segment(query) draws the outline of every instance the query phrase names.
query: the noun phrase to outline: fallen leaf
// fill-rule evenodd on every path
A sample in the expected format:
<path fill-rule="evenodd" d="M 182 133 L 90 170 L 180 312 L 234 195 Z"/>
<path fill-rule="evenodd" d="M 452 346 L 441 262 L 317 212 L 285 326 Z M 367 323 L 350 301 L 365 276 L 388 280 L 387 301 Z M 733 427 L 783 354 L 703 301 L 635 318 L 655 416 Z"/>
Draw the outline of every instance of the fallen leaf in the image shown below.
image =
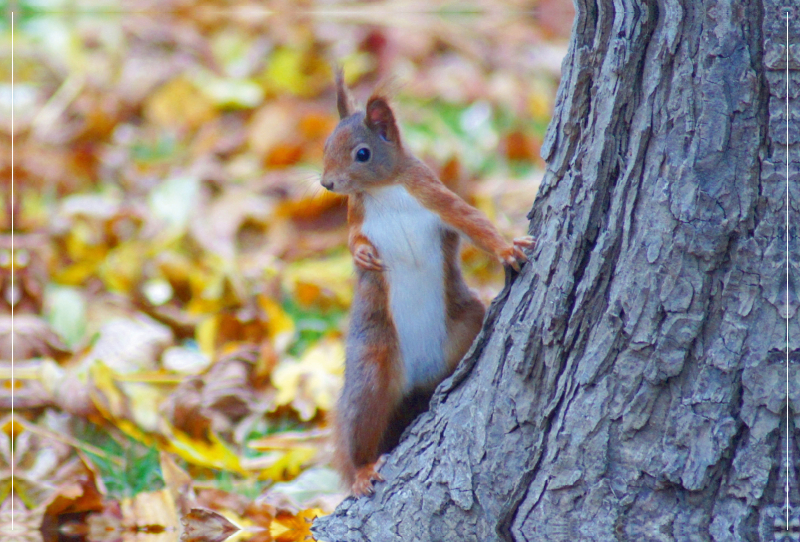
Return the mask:
<path fill-rule="evenodd" d="M 190 348 L 183 346 L 173 346 L 166 349 L 163 354 L 161 362 L 164 368 L 167 370 L 183 374 L 198 374 L 206 370 L 212 362 L 210 358 L 195 348 Z"/>
<path fill-rule="evenodd" d="M 68 348 L 43 318 L 34 315 L 26 314 L 16 315 L 13 320 L 13 327 L 11 315 L 0 315 L 0 360 L 11 360 L 11 345 L 14 344 L 14 359 L 25 360 L 37 357 L 58 357 L 67 352 Z"/>
<path fill-rule="evenodd" d="M 49 284 L 45 291 L 45 303 L 47 320 L 51 327 L 69 347 L 74 347 L 83 339 L 86 328 L 86 300 L 83 292 L 79 289 L 72 287 Z"/>
<path fill-rule="evenodd" d="M 231 522 L 221 514 L 212 510 L 198 508 L 194 508 L 185 516 L 180 520 L 184 528 L 181 537 L 181 542 L 223 542 L 241 528 Z"/>
<path fill-rule="evenodd" d="M 198 71 L 192 79 L 194 86 L 201 89 L 217 108 L 242 108 L 247 109 L 257 107 L 264 99 L 264 91 L 257 83 L 251 80 L 240 78 L 218 77 L 206 71 Z"/>
<path fill-rule="evenodd" d="M 272 342 L 274 350 L 279 354 L 283 354 L 287 349 L 294 337 L 296 329 L 295 323 L 291 318 L 276 301 L 264 295 L 259 295 L 257 299 L 258 304 L 265 313 L 269 336 Z"/>
<path fill-rule="evenodd" d="M 176 505 L 179 512 L 182 516 L 189 512 L 192 507 L 196 506 L 196 495 L 193 488 L 193 481 L 190 475 L 186 471 L 179 467 L 171 455 L 163 451 L 159 453 L 161 472 L 167 489 L 171 494 L 172 498 Z"/>
<path fill-rule="evenodd" d="M 192 177 L 176 177 L 161 183 L 150 192 L 148 202 L 152 215 L 163 221 L 169 229 L 171 235 L 177 235 L 185 231 L 192 213 L 196 210 L 196 205 L 199 194 L 199 181 Z"/>
<path fill-rule="evenodd" d="M 157 368 L 159 356 L 164 349 L 173 342 L 173 334 L 169 328 L 142 314 L 138 314 L 133 318 L 115 318 L 101 327 L 99 335 L 91 349 L 84 357 L 85 363 L 91 363 L 95 360 L 99 360 L 112 371 L 122 374 L 126 374 L 144 370 L 153 370 Z"/>
<path fill-rule="evenodd" d="M 283 513 L 279 512 L 272 524 L 270 531 L 274 538 L 275 542 L 303 542 L 307 540 L 314 540 L 310 528 L 315 518 L 325 515 L 323 511 L 318 509 L 311 509 L 302 511 L 295 515 L 287 513 Z"/>
<path fill-rule="evenodd" d="M 120 506 L 123 526 L 126 530 L 136 532 L 152 532 L 156 533 L 168 530 L 176 530 L 180 522 L 172 494 L 167 488 L 157 491 L 140 493 L 131 498 L 121 499 Z"/>
<path fill-rule="evenodd" d="M 317 95 L 321 89 L 329 85 L 331 78 L 330 65 L 322 58 L 318 57 L 311 52 L 307 52 L 297 48 L 279 47 L 271 55 L 262 79 L 264 85 L 270 90 L 277 92 L 288 92 L 295 95 L 306 97 Z"/>
<path fill-rule="evenodd" d="M 206 467 L 231 471 L 243 475 L 247 475 L 247 471 L 242 468 L 239 455 L 213 433 L 209 433 L 207 441 L 196 439 L 170 426 L 163 418 L 161 432 L 167 440 L 166 445 L 166 450 L 179 456 L 190 463 Z"/>
<path fill-rule="evenodd" d="M 308 349 L 300 360 L 287 359 L 278 364 L 272 375 L 272 383 L 278 392 L 274 400 L 276 406 L 291 405 L 298 413 L 302 420 L 310 420 L 320 410 L 329 411 L 333 406 L 342 384 L 344 368 L 344 346 L 341 339 L 327 339 Z"/>
<path fill-rule="evenodd" d="M 284 286 L 303 307 L 318 307 L 324 310 L 333 307 L 345 308 L 349 307 L 352 301 L 352 292 L 353 270 L 352 258 L 348 252 L 338 255 L 319 260 L 306 260 L 295 262 L 288 266 L 284 272 L 283 279 Z"/>
<path fill-rule="evenodd" d="M 248 135 L 248 144 L 251 149 L 260 156 L 264 157 L 283 141 L 289 138 L 294 138 L 297 124 L 294 103 L 284 100 L 278 100 L 269 102 L 257 110 L 249 126 Z"/>
<path fill-rule="evenodd" d="M 342 489 L 341 481 L 337 472 L 327 467 L 313 467 L 304 471 L 295 479 L 285 482 L 279 482 L 274 484 L 269 488 L 268 492 L 272 497 L 281 496 L 286 500 L 280 502 L 270 499 L 270 503 L 285 509 L 320 508 L 319 504 L 324 501 L 327 507 L 334 506 L 345 497 L 346 493 Z M 334 508 L 328 508 L 327 512 L 332 512 Z"/>
<path fill-rule="evenodd" d="M 194 129 L 211 120 L 216 113 L 213 101 L 208 97 L 186 78 L 179 76 L 169 81 L 160 87 L 146 99 L 143 109 L 145 118 L 150 122 L 166 128 L 182 127 L 190 129 Z"/>

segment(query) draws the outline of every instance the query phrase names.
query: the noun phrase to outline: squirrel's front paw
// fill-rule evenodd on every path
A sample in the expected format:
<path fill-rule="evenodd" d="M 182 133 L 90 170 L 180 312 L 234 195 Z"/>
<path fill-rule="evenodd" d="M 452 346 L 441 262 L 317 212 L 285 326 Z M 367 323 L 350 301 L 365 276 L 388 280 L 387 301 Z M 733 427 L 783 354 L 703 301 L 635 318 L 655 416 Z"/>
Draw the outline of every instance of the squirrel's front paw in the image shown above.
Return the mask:
<path fill-rule="evenodd" d="M 520 271 L 520 265 L 524 263 L 528 260 L 527 256 L 523 253 L 522 249 L 529 249 L 535 246 L 536 240 L 531 236 L 522 236 L 514 239 L 512 245 L 503 250 L 500 254 L 500 257 L 503 263 L 511 267 L 518 272 Z"/>
<path fill-rule="evenodd" d="M 383 481 L 383 479 L 376 470 L 381 462 L 379 459 L 379 461 L 365 466 L 357 470 L 353 484 L 351 489 L 354 496 L 359 497 L 373 494 L 373 481 Z"/>
<path fill-rule="evenodd" d="M 513 245 L 522 249 L 528 249 L 532 248 L 536 246 L 536 240 L 533 236 L 527 235 L 519 237 L 513 239 Z"/>
<path fill-rule="evenodd" d="M 385 268 L 382 261 L 377 256 L 373 247 L 371 246 L 362 244 L 358 246 L 354 254 L 354 262 L 361 269 L 369 271 L 383 271 Z"/>

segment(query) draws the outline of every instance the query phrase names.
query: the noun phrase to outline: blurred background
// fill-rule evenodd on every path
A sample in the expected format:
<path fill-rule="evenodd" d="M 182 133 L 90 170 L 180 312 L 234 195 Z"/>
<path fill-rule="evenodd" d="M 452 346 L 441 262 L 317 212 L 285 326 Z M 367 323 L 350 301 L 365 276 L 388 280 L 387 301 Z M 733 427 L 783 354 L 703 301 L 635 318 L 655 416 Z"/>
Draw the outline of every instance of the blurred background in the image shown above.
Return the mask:
<path fill-rule="evenodd" d="M 508 238 L 523 234 L 543 170 L 539 149 L 549 122 L 574 15 L 571 0 L 445 2 L 343 2 L 321 0 L 250 3 L 163 1 L 94 2 L 0 1 L 0 192 L 0 383 L 0 533 L 9 525 L 12 501 L 20 540 L 107 540 L 150 524 L 175 529 L 178 516 L 209 529 L 210 518 L 186 515 L 196 505 L 260 528 L 263 540 L 301 540 L 309 516 L 327 513 L 344 497 L 328 462 L 326 417 L 340 389 L 343 371 L 343 337 L 352 290 L 353 267 L 346 246 L 346 201 L 319 186 L 323 143 L 337 122 L 331 65 L 342 65 L 348 85 L 362 105 L 378 82 L 395 79 L 394 105 L 406 146 L 431 166 L 451 189 L 485 212 Z M 491 257 L 465 242 L 461 257 L 467 280 L 488 304 L 503 285 L 503 270 Z M 10 378 L 13 340 L 15 381 Z M 9 489 L 13 463 L 15 491 Z"/>

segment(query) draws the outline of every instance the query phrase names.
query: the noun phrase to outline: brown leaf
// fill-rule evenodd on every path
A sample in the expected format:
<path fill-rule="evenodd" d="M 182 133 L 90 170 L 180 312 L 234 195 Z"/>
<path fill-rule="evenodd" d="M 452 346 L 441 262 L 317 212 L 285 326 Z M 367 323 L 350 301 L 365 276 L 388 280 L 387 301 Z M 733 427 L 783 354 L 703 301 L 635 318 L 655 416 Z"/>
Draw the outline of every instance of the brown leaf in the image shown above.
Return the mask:
<path fill-rule="evenodd" d="M 87 531 L 87 540 L 94 542 L 118 542 L 123 533 L 122 524 L 122 513 L 118 503 L 115 501 L 106 501 L 105 506 L 101 512 L 95 513 L 91 513 L 86 517 Z"/>
<path fill-rule="evenodd" d="M 179 76 L 163 85 L 148 97 L 144 105 L 144 115 L 147 120 L 163 127 L 181 127 L 192 130 L 213 119 L 216 113 L 213 103 L 188 80 Z"/>
<path fill-rule="evenodd" d="M 176 464 L 171 455 L 161 450 L 159 457 L 162 475 L 167 488 L 169 490 L 181 516 L 187 514 L 193 507 L 197 506 L 197 497 L 193 488 L 193 481 L 190 475 Z"/>
<path fill-rule="evenodd" d="M 45 517 L 56 518 L 61 515 L 102 510 L 103 496 L 98 488 L 94 474 L 88 470 L 80 474 L 75 473 L 74 477 L 67 480 L 61 479 L 56 493 L 50 500 L 45 511 Z"/>
<path fill-rule="evenodd" d="M 257 111 L 249 124 L 248 141 L 249 147 L 260 156 L 264 157 L 282 142 L 289 138 L 294 138 L 297 125 L 297 120 L 295 115 L 296 105 L 295 101 L 281 100 L 268 102 Z"/>
<path fill-rule="evenodd" d="M 197 504 L 194 508 L 203 508 L 217 510 L 230 510 L 240 516 L 244 513 L 249 504 L 250 500 L 242 495 L 214 488 L 209 488 L 198 491 Z"/>
<path fill-rule="evenodd" d="M 189 514 L 180 519 L 184 529 L 181 538 L 181 542 L 222 542 L 234 533 L 241 529 L 220 514 L 211 510 L 200 508 L 193 508 Z"/>
<path fill-rule="evenodd" d="M 9 542 L 43 542 L 42 523 L 42 510 L 31 510 L 27 509 L 24 503 L 14 494 L 12 493 L 0 503 L 0 532 L 4 536 L 3 540 L 9 540 Z M 12 508 L 13 510 L 13 522 L 14 530 L 11 532 L 12 518 Z M 5 539 L 5 534 L 9 537 Z"/>
<path fill-rule="evenodd" d="M 197 213 L 190 224 L 190 230 L 194 239 L 207 251 L 227 259 L 233 259 L 237 253 L 237 234 L 242 226 L 248 221 L 266 225 L 273 221 L 274 203 L 267 198 L 253 194 L 251 191 L 239 188 L 232 188 L 215 198 L 207 202 L 203 213 Z"/>
<path fill-rule="evenodd" d="M 310 530 L 314 518 L 323 515 L 322 511 L 315 509 L 301 511 L 296 515 L 283 512 L 279 512 L 276 517 L 274 523 L 277 525 L 270 530 L 272 530 L 275 542 L 302 542 L 308 540 L 314 540 Z"/>
<path fill-rule="evenodd" d="M 12 360 L 11 352 L 12 334 L 14 346 L 14 359 L 25 360 L 37 357 L 55 358 L 64 356 L 68 352 L 67 348 L 56 334 L 50 328 L 45 320 L 35 315 L 27 314 L 15 315 L 13 328 L 10 315 L 0 315 L 0 359 Z"/>
<path fill-rule="evenodd" d="M 63 376 L 55 385 L 53 396 L 54 403 L 65 412 L 81 417 L 88 418 L 99 413 L 91 398 L 91 389 L 87 382 L 72 372 L 67 371 Z"/>
<path fill-rule="evenodd" d="M 0 409 L 10 409 L 13 395 L 14 406 L 19 409 L 30 409 L 41 408 L 52 404 L 53 398 L 44 384 L 40 380 L 39 370 L 41 366 L 40 360 L 16 360 L 14 364 L 15 378 L 12 385 L 11 375 L 12 369 L 10 360 L 8 361 L 0 361 Z"/>
<path fill-rule="evenodd" d="M 158 532 L 168 529 L 176 529 L 179 524 L 179 518 L 171 492 L 167 488 L 159 491 L 139 493 L 131 499 L 123 499 L 120 503 L 121 507 L 123 527 L 128 530 Z"/>
<path fill-rule="evenodd" d="M 0 235 L 0 311 L 9 313 L 13 304 L 16 315 L 27 313 L 42 314 L 44 290 L 48 279 L 48 263 L 51 257 L 51 250 L 49 241 L 44 235 L 36 234 L 14 234 L 12 253 L 12 235 Z M 12 258 L 14 266 L 14 285 L 12 289 L 11 281 L 11 270 Z"/>
<path fill-rule="evenodd" d="M 89 352 L 84 356 L 87 361 L 100 360 L 113 371 L 122 374 L 128 374 L 143 370 L 154 370 L 158 368 L 158 358 L 161 352 L 172 342 L 173 338 L 171 330 L 165 326 L 139 313 L 133 318 L 118 318 L 107 323 L 101 328 L 99 337 Z"/>
<path fill-rule="evenodd" d="M 504 143 L 506 157 L 510 160 L 514 160 L 518 161 L 522 160 L 530 162 L 534 160 L 537 155 L 538 150 L 529 136 L 520 130 L 516 130 L 507 134 Z"/>
<path fill-rule="evenodd" d="M 202 395 L 203 380 L 199 378 L 190 378 L 183 381 L 170 395 L 161 406 L 162 413 L 174 426 L 190 436 L 194 439 L 207 441 L 212 422 L 210 410 L 204 405 Z"/>

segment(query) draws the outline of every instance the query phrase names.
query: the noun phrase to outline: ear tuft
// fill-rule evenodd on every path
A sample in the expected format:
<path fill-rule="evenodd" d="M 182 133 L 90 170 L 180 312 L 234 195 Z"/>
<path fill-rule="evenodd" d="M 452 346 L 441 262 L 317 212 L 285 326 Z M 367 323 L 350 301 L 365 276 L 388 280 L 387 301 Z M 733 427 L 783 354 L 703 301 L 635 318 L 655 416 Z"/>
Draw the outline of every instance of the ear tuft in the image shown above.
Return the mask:
<path fill-rule="evenodd" d="M 399 131 L 397 127 L 393 112 L 385 96 L 373 94 L 367 102 L 365 122 L 368 128 L 385 140 L 400 146 L 400 142 Z"/>
<path fill-rule="evenodd" d="M 352 99 L 349 91 L 345 85 L 344 80 L 343 70 L 340 65 L 335 68 L 335 80 L 337 100 L 337 108 L 341 120 L 351 115 L 354 109 Z"/>

